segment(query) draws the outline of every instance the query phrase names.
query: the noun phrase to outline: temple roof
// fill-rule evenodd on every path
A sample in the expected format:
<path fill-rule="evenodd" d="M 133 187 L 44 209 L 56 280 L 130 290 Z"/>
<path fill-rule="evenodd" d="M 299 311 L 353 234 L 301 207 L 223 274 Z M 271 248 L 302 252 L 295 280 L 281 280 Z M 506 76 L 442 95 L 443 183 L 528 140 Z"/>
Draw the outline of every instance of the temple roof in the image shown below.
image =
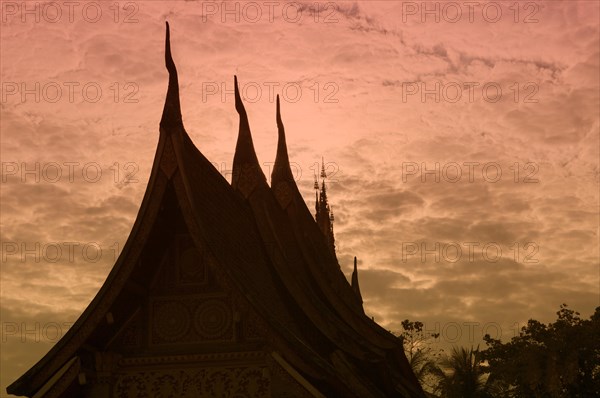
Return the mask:
<path fill-rule="evenodd" d="M 401 340 L 381 328 L 364 314 L 361 298 L 347 281 L 304 202 L 291 173 L 285 135 L 278 97 L 276 115 L 279 139 L 275 164 L 269 186 L 258 162 L 253 143 L 247 114 L 235 80 L 235 104 L 240 120 L 231 185 L 196 147 L 185 130 L 181 114 L 177 71 L 171 53 L 169 24 L 166 25 L 165 62 L 170 77 L 160 128 L 160 136 L 149 182 L 131 233 L 120 255 L 102 287 L 84 312 L 58 343 L 32 368 L 6 389 L 11 394 L 33 396 L 51 379 L 67 369 L 78 369 L 81 355 L 92 348 L 100 350 L 105 348 L 115 332 L 113 325 L 131 317 L 133 309 L 144 297 L 151 272 L 156 266 L 152 258 L 156 246 L 152 240 L 158 232 L 168 230 L 173 222 L 165 219 L 165 208 L 177 209 L 196 246 L 206 248 L 211 262 L 269 326 L 275 336 L 273 343 L 280 355 L 298 372 L 324 391 L 340 396 L 380 397 L 393 396 L 420 397 L 423 393 L 404 355 Z"/>

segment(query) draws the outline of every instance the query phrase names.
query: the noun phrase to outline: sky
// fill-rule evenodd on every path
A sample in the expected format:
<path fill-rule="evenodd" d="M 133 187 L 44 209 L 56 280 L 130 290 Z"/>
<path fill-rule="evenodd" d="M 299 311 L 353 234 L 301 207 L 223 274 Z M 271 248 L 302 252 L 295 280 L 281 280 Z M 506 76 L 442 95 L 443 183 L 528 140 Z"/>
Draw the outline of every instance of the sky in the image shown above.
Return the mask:
<path fill-rule="evenodd" d="M 276 150 L 275 95 L 280 94 L 290 156 L 299 186 L 310 209 L 314 209 L 314 176 L 323 156 L 328 173 L 328 195 L 335 217 L 334 230 L 340 266 L 349 278 L 354 255 L 358 257 L 359 277 L 366 313 L 389 330 L 399 332 L 402 319 L 421 320 L 428 331 L 440 333 L 439 345 L 483 345 L 483 334 L 509 340 L 531 318 L 550 323 L 563 302 L 587 318 L 600 303 L 599 208 L 599 12 L 598 1 L 542 1 L 414 2 L 410 1 L 272 2 L 129 1 L 21 2 L 0 1 L 1 147 L 1 217 L 0 314 L 2 326 L 0 392 L 44 355 L 78 317 L 101 287 L 131 230 L 149 178 L 168 79 L 164 63 L 164 21 L 170 22 L 172 52 L 179 74 L 183 120 L 188 133 L 201 152 L 230 180 L 238 124 L 233 95 L 233 76 L 237 74 L 249 117 L 258 158 L 269 176 Z"/>

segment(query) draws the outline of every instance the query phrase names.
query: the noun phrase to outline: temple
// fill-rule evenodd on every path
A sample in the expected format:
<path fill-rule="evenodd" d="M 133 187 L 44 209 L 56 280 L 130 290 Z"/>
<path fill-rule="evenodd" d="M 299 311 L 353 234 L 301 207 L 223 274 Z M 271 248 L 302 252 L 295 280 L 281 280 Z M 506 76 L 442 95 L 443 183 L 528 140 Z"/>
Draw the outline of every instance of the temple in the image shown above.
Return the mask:
<path fill-rule="evenodd" d="M 270 186 L 261 169 L 255 152 L 247 114 L 235 81 L 235 107 L 239 115 L 239 132 L 230 184 L 193 144 L 182 123 L 177 71 L 171 55 L 169 27 L 167 23 L 165 55 L 169 79 L 157 149 L 148 185 L 138 214 L 124 248 L 99 292 L 63 338 L 36 364 L 6 389 L 9 394 L 32 397 L 419 397 L 425 396 L 405 356 L 401 340 L 375 323 L 363 311 L 355 259 L 351 285 L 346 279 L 336 259 L 331 220 L 323 183 L 315 222 L 299 191 L 291 172 L 279 101 L 276 110 L 278 145 Z"/>

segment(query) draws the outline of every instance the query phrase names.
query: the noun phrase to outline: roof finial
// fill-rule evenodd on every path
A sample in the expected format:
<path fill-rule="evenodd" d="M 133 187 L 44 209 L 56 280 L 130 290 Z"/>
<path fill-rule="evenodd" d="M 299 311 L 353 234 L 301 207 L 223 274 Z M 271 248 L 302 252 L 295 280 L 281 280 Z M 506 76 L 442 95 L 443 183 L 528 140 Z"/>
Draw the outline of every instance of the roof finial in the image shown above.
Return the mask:
<path fill-rule="evenodd" d="M 278 144 L 275 162 L 271 176 L 271 183 L 272 187 L 284 181 L 290 182 L 295 181 L 290 166 L 286 140 L 285 131 L 281 116 L 279 95 L 277 95 L 276 104 L 276 121 L 278 129 Z"/>
<path fill-rule="evenodd" d="M 278 130 L 279 133 L 283 132 L 284 128 L 281 117 L 280 110 L 280 100 L 279 95 L 277 95 L 276 100 L 276 119 Z M 282 137 L 285 138 L 285 137 L 286 136 Z"/>
<path fill-rule="evenodd" d="M 263 174 L 258 161 L 254 147 L 247 115 L 239 90 L 237 76 L 234 76 L 235 94 L 235 106 L 239 116 L 239 131 L 233 163 L 232 172 L 232 187 L 241 191 L 244 196 L 248 197 L 258 183 L 265 180 L 264 174 Z"/>
<path fill-rule="evenodd" d="M 162 116 L 160 126 L 164 128 L 183 127 L 182 120 L 179 95 L 178 78 L 176 67 L 172 57 L 170 43 L 170 28 L 168 22 L 166 22 L 165 60 L 166 67 L 169 73 L 169 82 L 168 89 Z"/>
<path fill-rule="evenodd" d="M 321 178 L 323 178 L 323 179 L 327 177 L 326 171 L 325 170 L 324 161 L 324 157 L 322 157 L 321 170 Z"/>
<path fill-rule="evenodd" d="M 235 100 L 235 104 L 236 110 L 240 116 L 242 115 L 246 115 L 246 111 L 239 91 L 237 76 L 235 74 L 234 76 L 234 84 Z"/>
<path fill-rule="evenodd" d="M 360 290 L 358 279 L 357 261 L 357 257 L 355 255 L 354 260 L 354 268 L 353 270 L 351 284 L 352 288 L 360 301 L 361 305 L 363 303 L 362 296 Z"/>

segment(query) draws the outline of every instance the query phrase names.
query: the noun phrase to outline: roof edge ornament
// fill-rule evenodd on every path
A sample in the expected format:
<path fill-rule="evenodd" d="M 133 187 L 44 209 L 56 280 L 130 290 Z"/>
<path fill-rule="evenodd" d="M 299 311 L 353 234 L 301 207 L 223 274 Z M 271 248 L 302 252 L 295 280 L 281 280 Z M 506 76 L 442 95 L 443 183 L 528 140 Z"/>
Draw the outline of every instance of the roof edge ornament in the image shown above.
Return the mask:
<path fill-rule="evenodd" d="M 291 203 L 293 196 L 290 184 L 294 184 L 294 177 L 291 168 L 288 155 L 285 131 L 281 116 L 279 95 L 277 95 L 276 106 L 276 119 L 278 130 L 278 140 L 276 157 L 271 177 L 271 185 L 275 193 L 275 195 L 280 205 L 285 208 Z"/>
<path fill-rule="evenodd" d="M 360 302 L 362 305 L 363 301 L 362 296 L 360 290 L 358 278 L 357 259 L 356 255 L 354 258 L 354 266 L 351 281 L 351 286 Z"/>
<path fill-rule="evenodd" d="M 239 132 L 233 161 L 232 174 L 232 184 L 233 189 L 239 191 L 245 198 L 249 197 L 258 185 L 262 182 L 266 183 L 266 179 L 260 167 L 253 143 L 252 137 L 247 114 L 239 90 L 237 76 L 234 76 L 235 96 L 235 108 L 239 115 Z"/>
<path fill-rule="evenodd" d="M 165 64 L 169 74 L 169 80 L 167 93 L 162 116 L 160 123 L 161 130 L 165 130 L 165 132 L 169 132 L 174 129 L 183 128 L 179 94 L 179 90 L 178 77 L 176 67 L 172 57 L 170 42 L 170 27 L 168 22 L 166 22 L 165 56 Z"/>

